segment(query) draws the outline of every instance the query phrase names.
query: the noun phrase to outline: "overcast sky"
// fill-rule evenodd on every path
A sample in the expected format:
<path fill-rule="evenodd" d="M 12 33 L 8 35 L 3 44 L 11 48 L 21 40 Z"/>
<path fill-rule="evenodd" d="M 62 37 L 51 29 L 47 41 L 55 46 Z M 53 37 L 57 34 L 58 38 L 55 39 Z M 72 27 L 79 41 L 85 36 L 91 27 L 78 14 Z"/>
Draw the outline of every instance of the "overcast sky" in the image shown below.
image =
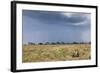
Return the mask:
<path fill-rule="evenodd" d="M 27 10 L 23 10 L 22 14 L 22 18 L 23 32 L 23 43 L 33 42 L 35 43 L 44 42 L 42 43 L 47 42 L 58 42 L 56 41 L 62 42 L 60 41 L 67 42 L 89 42 L 91 38 L 91 34 L 90 36 L 91 30 L 90 32 L 91 28 L 90 29 L 91 25 L 91 21 L 90 17 L 91 19 L 91 14 L 83 13 L 67 12 L 63 12 L 47 11 L 41 11 Z"/>

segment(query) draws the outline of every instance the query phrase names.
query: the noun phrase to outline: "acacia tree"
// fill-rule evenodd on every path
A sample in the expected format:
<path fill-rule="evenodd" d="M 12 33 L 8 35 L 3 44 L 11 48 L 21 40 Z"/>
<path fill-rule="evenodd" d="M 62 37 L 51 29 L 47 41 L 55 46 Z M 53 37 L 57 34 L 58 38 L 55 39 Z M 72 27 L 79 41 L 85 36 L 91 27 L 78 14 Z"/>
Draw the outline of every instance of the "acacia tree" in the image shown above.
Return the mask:
<path fill-rule="evenodd" d="M 56 45 L 56 43 L 55 42 L 51 42 L 51 45 Z"/>
<path fill-rule="evenodd" d="M 28 42 L 29 45 L 34 45 L 36 44 L 32 42 Z"/>
<path fill-rule="evenodd" d="M 48 42 L 46 42 L 45 45 L 50 45 L 50 43 Z"/>
<path fill-rule="evenodd" d="M 65 42 L 61 42 L 61 44 L 67 44 Z"/>
<path fill-rule="evenodd" d="M 77 42 L 73 42 L 73 44 L 79 44 Z"/>
<path fill-rule="evenodd" d="M 38 43 L 38 45 L 43 45 L 43 43 Z"/>
<path fill-rule="evenodd" d="M 62 44 L 60 42 L 56 42 L 56 44 Z"/>

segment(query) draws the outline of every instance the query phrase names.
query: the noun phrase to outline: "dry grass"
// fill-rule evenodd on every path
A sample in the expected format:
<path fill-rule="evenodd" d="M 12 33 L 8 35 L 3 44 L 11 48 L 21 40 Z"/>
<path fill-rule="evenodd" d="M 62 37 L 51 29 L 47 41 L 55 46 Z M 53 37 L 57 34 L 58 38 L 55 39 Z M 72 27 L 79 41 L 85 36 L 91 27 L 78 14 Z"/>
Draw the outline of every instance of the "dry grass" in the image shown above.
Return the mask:
<path fill-rule="evenodd" d="M 22 60 L 24 63 L 29 62 L 38 62 L 53 61 L 59 61 L 74 60 L 86 60 L 91 58 L 91 52 L 90 47 L 91 49 L 90 44 L 71 44 L 69 45 L 23 45 L 22 56 Z"/>

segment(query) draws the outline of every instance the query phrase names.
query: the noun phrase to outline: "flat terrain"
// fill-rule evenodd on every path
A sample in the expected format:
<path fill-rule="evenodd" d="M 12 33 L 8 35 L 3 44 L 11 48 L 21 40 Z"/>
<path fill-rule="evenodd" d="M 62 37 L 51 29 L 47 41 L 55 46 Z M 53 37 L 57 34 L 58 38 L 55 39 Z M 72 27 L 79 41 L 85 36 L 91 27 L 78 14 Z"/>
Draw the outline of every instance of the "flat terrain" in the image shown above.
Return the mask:
<path fill-rule="evenodd" d="M 22 59 L 23 63 L 32 62 L 44 62 L 47 61 L 45 62 L 50 61 L 59 61 L 74 60 L 86 60 L 91 59 L 91 49 L 90 44 L 67 44 L 69 45 L 65 44 L 67 45 L 23 45 L 22 54 Z"/>

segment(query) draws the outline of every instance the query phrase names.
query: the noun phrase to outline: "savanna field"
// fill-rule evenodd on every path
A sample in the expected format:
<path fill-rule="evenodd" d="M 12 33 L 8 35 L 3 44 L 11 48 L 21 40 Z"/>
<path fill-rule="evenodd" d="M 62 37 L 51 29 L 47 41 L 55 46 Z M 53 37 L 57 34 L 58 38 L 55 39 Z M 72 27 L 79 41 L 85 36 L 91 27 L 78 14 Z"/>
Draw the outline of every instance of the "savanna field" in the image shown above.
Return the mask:
<path fill-rule="evenodd" d="M 66 61 L 70 60 L 68 61 L 75 60 L 87 60 L 91 59 L 91 45 L 89 44 L 68 44 L 64 45 L 23 45 L 22 54 L 22 59 L 23 63 L 34 62 L 42 62 L 57 61 Z"/>

